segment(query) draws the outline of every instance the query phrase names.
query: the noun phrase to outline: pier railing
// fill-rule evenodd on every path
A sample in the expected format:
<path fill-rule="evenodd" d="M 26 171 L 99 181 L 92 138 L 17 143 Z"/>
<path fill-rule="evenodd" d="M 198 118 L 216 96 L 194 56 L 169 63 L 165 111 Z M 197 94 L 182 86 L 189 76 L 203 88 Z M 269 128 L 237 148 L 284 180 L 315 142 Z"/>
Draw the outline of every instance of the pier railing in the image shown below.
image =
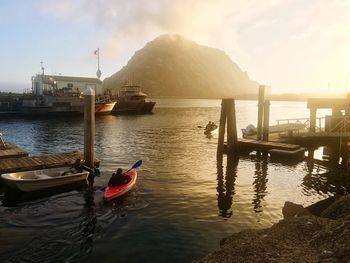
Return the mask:
<path fill-rule="evenodd" d="M 284 128 L 286 132 L 289 130 L 294 132 L 294 134 L 305 133 L 309 133 L 307 134 L 313 133 L 318 135 L 327 136 L 350 136 L 350 116 L 327 116 L 321 117 L 316 118 L 316 123 L 315 132 L 310 132 L 310 118 L 278 119 L 277 122 L 276 129 L 282 131 Z"/>

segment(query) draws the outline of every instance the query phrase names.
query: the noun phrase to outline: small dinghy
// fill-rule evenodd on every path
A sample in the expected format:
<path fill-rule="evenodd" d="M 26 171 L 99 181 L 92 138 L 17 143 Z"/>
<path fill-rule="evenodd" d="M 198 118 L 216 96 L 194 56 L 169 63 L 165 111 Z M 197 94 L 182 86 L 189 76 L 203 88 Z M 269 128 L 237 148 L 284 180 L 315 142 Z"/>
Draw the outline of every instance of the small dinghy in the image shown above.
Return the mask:
<path fill-rule="evenodd" d="M 2 174 L 1 177 L 7 185 L 13 188 L 18 189 L 25 192 L 41 190 L 49 188 L 61 186 L 76 183 L 82 181 L 87 180 L 89 173 L 88 171 L 79 171 L 74 168 L 70 167 L 58 167 L 60 168 L 55 168 L 36 170 L 21 172 L 10 173 Z"/>

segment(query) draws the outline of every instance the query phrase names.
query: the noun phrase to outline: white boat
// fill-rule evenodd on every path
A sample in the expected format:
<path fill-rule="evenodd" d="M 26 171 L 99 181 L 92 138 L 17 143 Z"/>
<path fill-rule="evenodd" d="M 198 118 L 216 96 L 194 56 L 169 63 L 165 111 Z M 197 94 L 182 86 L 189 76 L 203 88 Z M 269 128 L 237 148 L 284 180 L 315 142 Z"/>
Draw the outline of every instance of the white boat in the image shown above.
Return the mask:
<path fill-rule="evenodd" d="M 21 190 L 26 192 L 39 190 L 66 185 L 81 182 L 88 179 L 89 171 L 84 171 L 80 172 L 75 169 L 71 167 L 61 167 L 55 168 L 28 171 L 2 174 L 1 177 L 7 185 L 13 188 Z"/>

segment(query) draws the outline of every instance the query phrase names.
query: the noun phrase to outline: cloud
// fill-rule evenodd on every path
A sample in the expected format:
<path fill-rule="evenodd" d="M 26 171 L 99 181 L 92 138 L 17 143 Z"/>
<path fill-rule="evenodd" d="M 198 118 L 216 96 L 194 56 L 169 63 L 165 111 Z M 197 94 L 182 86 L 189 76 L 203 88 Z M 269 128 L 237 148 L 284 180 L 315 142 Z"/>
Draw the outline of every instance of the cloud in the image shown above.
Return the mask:
<path fill-rule="evenodd" d="M 227 42 L 220 46 L 234 45 L 237 50 L 237 31 L 242 23 L 247 23 L 255 17 L 269 9 L 287 1 L 277 0 L 264 1 L 252 0 L 243 1 L 221 0 L 176 0 L 118 0 L 120 1 L 108 0 L 91 1 L 85 0 L 74 1 L 64 0 L 59 1 L 51 0 L 46 0 L 40 3 L 42 13 L 62 20 L 79 21 L 85 20 L 90 22 L 99 33 L 106 37 L 105 45 L 109 49 L 116 55 L 130 46 L 130 43 L 140 42 L 144 42 L 164 33 L 180 33 L 187 37 L 204 43 L 209 45 L 213 44 L 217 45 L 219 41 Z"/>
<path fill-rule="evenodd" d="M 39 2 L 42 14 L 67 22 L 86 23 L 95 33 L 95 37 L 100 39 L 101 49 L 105 55 L 114 60 L 130 55 L 149 41 L 161 34 L 168 33 L 178 33 L 201 44 L 220 48 L 227 52 L 231 57 L 243 70 L 247 70 L 254 79 L 276 87 L 284 87 L 301 86 L 303 82 L 316 86 L 326 82 L 324 75 L 329 72 L 339 71 L 339 74 L 331 73 L 333 78 L 339 78 L 341 74 L 346 74 L 346 68 L 350 68 L 350 62 L 347 62 L 350 44 L 350 4 L 348 0 L 244 0 L 140 0 L 98 0 L 94 1 L 84 0 L 71 1 L 67 0 L 46 0 Z"/>

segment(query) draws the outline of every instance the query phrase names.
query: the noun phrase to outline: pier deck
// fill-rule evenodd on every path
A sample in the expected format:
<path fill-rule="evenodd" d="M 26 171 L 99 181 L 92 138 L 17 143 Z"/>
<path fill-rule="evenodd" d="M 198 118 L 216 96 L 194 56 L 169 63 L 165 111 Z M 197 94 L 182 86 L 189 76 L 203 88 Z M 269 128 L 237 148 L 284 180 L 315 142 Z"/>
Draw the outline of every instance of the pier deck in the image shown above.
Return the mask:
<path fill-rule="evenodd" d="M 27 156 L 16 158 L 8 158 L 0 159 L 0 174 L 14 172 L 26 171 L 31 170 L 52 168 L 73 165 L 77 159 L 82 158 L 82 154 L 77 151 L 62 153 L 50 154 L 39 156 Z"/>
<path fill-rule="evenodd" d="M 253 139 L 238 139 L 239 151 L 242 152 L 258 151 L 271 153 L 269 154 L 274 157 L 280 156 L 287 157 L 287 156 L 294 157 L 301 157 L 305 154 L 306 148 L 300 146 L 300 145 L 285 143 L 269 141 L 260 141 Z M 225 143 L 224 147 L 226 153 L 227 151 L 227 145 Z"/>
<path fill-rule="evenodd" d="M 255 150 L 267 151 L 270 150 L 275 149 L 291 151 L 300 148 L 300 145 L 285 143 L 276 142 L 268 141 L 259 141 L 252 139 L 239 139 L 238 142 L 240 148 L 245 149 L 245 148 L 249 149 L 251 148 Z"/>
<path fill-rule="evenodd" d="M 24 157 L 29 155 L 28 153 L 19 147 L 15 145 L 10 143 L 6 143 L 5 146 L 6 147 L 0 147 L 0 159 L 9 158 Z"/>

